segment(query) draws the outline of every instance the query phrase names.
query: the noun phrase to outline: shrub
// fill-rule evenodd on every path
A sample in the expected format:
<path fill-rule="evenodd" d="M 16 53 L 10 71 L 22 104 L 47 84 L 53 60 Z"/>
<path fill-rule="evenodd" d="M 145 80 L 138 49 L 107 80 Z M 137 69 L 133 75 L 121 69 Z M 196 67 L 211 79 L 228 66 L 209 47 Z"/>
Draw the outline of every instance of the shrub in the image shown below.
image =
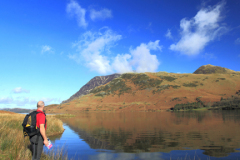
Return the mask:
<path fill-rule="evenodd" d="M 126 73 L 124 74 L 123 75 L 122 73 L 121 78 L 126 79 L 130 79 L 135 76 L 134 74 Z"/>
<path fill-rule="evenodd" d="M 120 78 L 115 78 L 117 79 L 114 79 L 108 84 L 107 85 L 98 87 L 92 90 L 90 93 L 99 93 L 94 96 L 99 96 L 103 97 L 105 95 L 115 94 L 116 91 L 119 91 L 119 96 L 124 93 L 128 93 L 131 92 L 131 88 L 126 86 L 125 82 Z"/>
<path fill-rule="evenodd" d="M 140 91 L 141 90 L 157 86 L 161 84 L 162 82 L 162 80 L 156 79 L 152 79 L 147 76 L 148 75 L 142 74 L 138 74 L 136 75 L 131 79 L 133 83 L 137 86 L 139 86 Z"/>
<path fill-rule="evenodd" d="M 216 79 L 225 80 L 225 78 L 224 78 L 218 78 Z"/>
<path fill-rule="evenodd" d="M 188 87 L 194 87 L 199 86 L 194 83 L 184 83 L 183 86 Z"/>
<path fill-rule="evenodd" d="M 182 101 L 178 98 L 180 97 L 176 97 L 171 100 L 172 101 L 176 101 L 174 100 Z"/>
<path fill-rule="evenodd" d="M 163 75 L 159 76 L 160 78 L 166 80 L 170 82 L 176 80 L 174 79 L 178 79 L 170 76 L 161 76 Z"/>
<path fill-rule="evenodd" d="M 200 102 L 196 102 L 190 103 L 189 102 L 185 104 L 177 104 L 172 108 L 171 109 L 171 110 L 175 111 L 182 110 L 180 109 L 185 110 L 190 110 L 194 109 L 201 108 L 203 107 L 201 103 Z"/>
<path fill-rule="evenodd" d="M 165 85 L 158 86 L 155 88 L 159 88 L 157 90 L 153 90 L 152 92 L 154 95 L 157 91 L 157 93 L 163 91 L 161 90 L 169 89 L 169 87 L 174 87 L 172 88 L 176 89 L 180 87 L 182 86 L 172 85 L 167 84 Z"/>

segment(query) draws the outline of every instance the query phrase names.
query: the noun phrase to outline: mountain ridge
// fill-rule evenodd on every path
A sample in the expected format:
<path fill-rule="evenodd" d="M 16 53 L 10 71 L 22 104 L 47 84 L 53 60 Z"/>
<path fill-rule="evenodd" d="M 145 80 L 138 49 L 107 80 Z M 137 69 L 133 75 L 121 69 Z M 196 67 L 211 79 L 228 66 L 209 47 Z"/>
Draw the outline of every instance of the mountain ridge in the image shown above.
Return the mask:
<path fill-rule="evenodd" d="M 125 73 L 118 77 L 113 79 L 107 83 L 97 86 L 89 91 L 89 93 L 73 100 L 55 107 L 49 107 L 48 112 L 57 112 L 100 111 L 157 111 L 169 109 L 180 103 L 191 103 L 198 102 L 200 96 L 202 102 L 204 102 L 205 106 L 209 103 L 219 101 L 222 97 L 225 98 L 231 97 L 233 95 L 238 96 L 240 95 L 235 93 L 240 89 L 240 72 L 222 73 L 217 72 L 209 66 L 212 71 L 207 74 L 180 74 L 163 72 Z"/>
<path fill-rule="evenodd" d="M 206 65 L 204 74 L 198 73 L 190 73 L 182 74 L 163 72 L 128 73 L 121 74 L 104 84 L 93 87 L 93 85 L 91 90 L 88 90 L 88 94 L 82 95 L 66 103 L 64 103 L 55 106 L 47 107 L 46 111 L 50 113 L 72 113 L 86 111 L 159 111 L 171 109 L 178 104 L 190 104 L 206 106 L 217 105 L 215 102 L 220 101 L 220 99 L 226 99 L 232 96 L 239 97 L 240 99 L 239 89 L 240 91 L 240 73 L 234 71 L 226 72 L 225 69 L 215 70 L 215 66 L 211 65 Z M 197 69 L 201 69 L 202 66 Z"/>
<path fill-rule="evenodd" d="M 107 83 L 115 78 L 119 77 L 122 74 L 115 74 L 117 73 L 105 76 L 96 76 L 93 78 L 87 83 L 82 87 L 74 94 L 68 99 L 64 101 L 63 100 L 61 104 L 63 104 L 71 101 L 72 100 L 73 100 L 87 94 L 93 89 L 98 86 L 103 85 Z"/>

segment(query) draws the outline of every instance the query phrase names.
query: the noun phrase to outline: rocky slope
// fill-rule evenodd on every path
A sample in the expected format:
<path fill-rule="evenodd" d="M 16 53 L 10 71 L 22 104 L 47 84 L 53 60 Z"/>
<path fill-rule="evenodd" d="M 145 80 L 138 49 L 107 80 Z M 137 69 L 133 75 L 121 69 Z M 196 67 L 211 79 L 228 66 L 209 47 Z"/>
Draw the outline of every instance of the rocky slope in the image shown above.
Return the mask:
<path fill-rule="evenodd" d="M 88 94 L 85 95 L 58 106 L 46 108 L 47 112 L 52 113 L 64 113 L 69 112 L 69 113 L 81 111 L 158 111 L 170 109 L 177 104 L 181 104 L 199 102 L 199 98 L 201 100 L 201 104 L 210 105 L 214 102 L 220 101 L 223 97 L 225 99 L 232 96 L 240 96 L 237 91 L 240 91 L 240 73 L 238 72 L 225 73 L 225 71 L 220 72 L 220 71 L 214 74 L 199 74 L 199 72 L 195 71 L 196 74 L 179 74 L 163 72 L 151 73 L 129 73 L 123 74 L 117 78 L 111 80 L 102 85 L 96 87 L 92 86 L 95 89 L 88 90 Z M 214 70 L 215 66 L 206 65 L 210 70 Z"/>
<path fill-rule="evenodd" d="M 81 87 L 79 91 L 74 94 L 68 99 L 62 102 L 62 104 L 69 102 L 72 100 L 73 100 L 87 94 L 94 88 L 98 86 L 103 85 L 109 82 L 115 78 L 119 77 L 122 74 L 111 74 L 113 75 L 103 76 L 97 76 L 93 78 L 86 84 L 82 87 Z"/>

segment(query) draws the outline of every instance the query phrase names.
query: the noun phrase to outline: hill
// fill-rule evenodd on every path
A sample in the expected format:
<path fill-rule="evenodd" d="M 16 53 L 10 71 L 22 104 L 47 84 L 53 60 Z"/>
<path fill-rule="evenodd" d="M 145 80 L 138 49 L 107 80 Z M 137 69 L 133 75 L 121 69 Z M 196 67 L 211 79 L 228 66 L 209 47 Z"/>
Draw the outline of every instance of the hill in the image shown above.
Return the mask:
<path fill-rule="evenodd" d="M 103 85 L 109 82 L 115 78 L 119 77 L 122 74 L 111 74 L 113 75 L 103 76 L 97 76 L 93 78 L 86 84 L 82 87 L 81 87 L 79 91 L 74 94 L 68 99 L 62 102 L 62 104 L 69 102 L 75 99 L 87 94 L 93 89 L 98 86 Z"/>
<path fill-rule="evenodd" d="M 103 85 L 98 86 L 93 89 L 87 94 L 66 103 L 53 107 L 47 107 L 46 111 L 50 113 L 64 113 L 69 112 L 69 113 L 81 111 L 160 111 L 169 109 L 178 104 L 192 103 L 200 101 L 206 105 L 225 99 L 234 95 L 239 96 L 236 91 L 240 90 L 240 73 L 236 72 L 227 73 L 203 74 L 180 74 L 163 72 L 151 73 L 145 72 L 147 73 L 125 73 Z"/>
<path fill-rule="evenodd" d="M 0 114 L 16 114 L 13 112 L 2 110 L 0 110 Z"/>
<path fill-rule="evenodd" d="M 31 109 L 28 109 L 18 108 L 5 108 L 1 110 L 17 113 L 29 113 L 35 110 Z"/>
<path fill-rule="evenodd" d="M 210 64 L 206 65 L 204 65 L 198 68 L 193 74 L 212 74 L 216 73 L 223 74 L 235 73 L 237 72 L 226 68 L 224 68 L 219 66 L 215 66 Z"/>

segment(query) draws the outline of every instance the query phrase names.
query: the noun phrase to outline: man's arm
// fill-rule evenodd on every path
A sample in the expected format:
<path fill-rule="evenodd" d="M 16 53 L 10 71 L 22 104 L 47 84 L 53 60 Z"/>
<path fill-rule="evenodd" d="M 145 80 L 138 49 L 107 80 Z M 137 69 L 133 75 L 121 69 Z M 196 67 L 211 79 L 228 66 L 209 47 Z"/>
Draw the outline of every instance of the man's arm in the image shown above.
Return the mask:
<path fill-rule="evenodd" d="M 42 136 L 44 141 L 43 142 L 45 146 L 48 146 L 48 142 L 49 143 L 47 139 L 46 132 L 44 124 L 40 124 L 40 132 Z"/>

